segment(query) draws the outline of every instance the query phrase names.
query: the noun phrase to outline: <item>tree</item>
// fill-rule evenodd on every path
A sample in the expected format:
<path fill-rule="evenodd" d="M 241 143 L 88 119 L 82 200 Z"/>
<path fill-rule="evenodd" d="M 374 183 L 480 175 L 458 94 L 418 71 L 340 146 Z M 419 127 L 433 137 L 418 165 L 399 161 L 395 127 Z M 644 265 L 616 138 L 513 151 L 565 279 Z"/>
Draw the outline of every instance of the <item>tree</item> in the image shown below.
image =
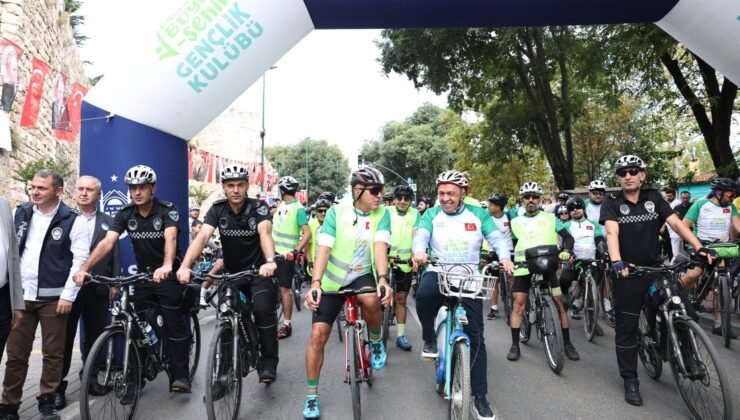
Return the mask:
<path fill-rule="evenodd" d="M 191 185 L 189 189 L 189 197 L 200 207 L 206 199 L 207 200 L 211 194 L 208 190 L 204 188 L 204 185 L 197 186 Z"/>
<path fill-rule="evenodd" d="M 73 170 L 70 162 L 65 160 L 61 160 L 57 162 L 52 159 L 39 159 L 30 162 L 15 172 L 13 179 L 23 183 L 26 187 L 37 172 L 43 169 L 49 169 L 59 173 L 66 183 L 73 174 Z"/>
<path fill-rule="evenodd" d="M 461 30 L 384 30 L 377 45 L 381 51 L 381 62 L 385 73 L 395 72 L 407 75 L 418 87 L 425 86 L 437 93 L 448 92 L 449 103 L 455 111 L 471 108 L 482 113 L 486 120 L 482 141 L 491 145 L 487 150 L 510 157 L 517 154 L 521 157 L 522 146 L 535 145 L 543 151 L 558 186 L 563 190 L 575 186 L 573 142 L 573 124 L 579 113 L 586 97 L 598 98 L 607 103 L 614 103 L 613 92 L 609 89 L 611 80 L 599 73 L 603 66 L 594 65 L 600 55 L 587 40 L 588 33 L 566 26 L 552 26 L 544 28 L 484 28 Z"/>
<path fill-rule="evenodd" d="M 349 181 L 350 170 L 346 159 L 337 145 L 329 145 L 326 140 L 314 140 L 307 138 L 294 145 L 270 147 L 266 149 L 266 156 L 278 169 L 280 176 L 291 176 L 297 179 L 300 184 L 299 189 L 306 189 L 306 182 L 308 173 L 308 204 L 313 203 L 321 192 L 328 191 L 335 192 L 338 198 L 342 197 L 347 189 Z"/>
<path fill-rule="evenodd" d="M 68 16 L 70 25 L 72 29 L 74 38 L 77 46 L 81 47 L 89 38 L 80 32 L 80 27 L 84 24 L 85 16 L 75 14 L 82 5 L 82 2 L 78 0 L 64 0 L 65 11 Z"/>
<path fill-rule="evenodd" d="M 456 114 L 427 103 L 423 105 L 411 116 L 403 122 L 390 122 L 383 126 L 381 139 L 367 141 L 360 150 L 367 163 L 375 165 L 384 175 L 389 188 L 394 185 L 405 184 L 405 178 L 412 178 L 417 187 L 417 195 L 430 195 L 434 192 L 436 179 L 440 172 L 451 168 L 454 163 L 454 156 L 446 138 L 451 129 L 462 121 Z"/>
<path fill-rule="evenodd" d="M 648 93 L 664 112 L 682 113 L 688 111 L 695 119 L 715 168 L 720 175 L 735 178 L 740 174 L 730 143 L 730 132 L 738 87 L 735 83 L 717 73 L 715 69 L 691 51 L 687 49 L 654 24 L 635 25 L 612 25 L 597 27 L 591 29 L 601 40 L 608 58 L 605 62 L 614 74 L 632 80 L 637 79 L 639 89 Z M 676 107 L 676 103 L 682 103 L 682 107 Z"/>

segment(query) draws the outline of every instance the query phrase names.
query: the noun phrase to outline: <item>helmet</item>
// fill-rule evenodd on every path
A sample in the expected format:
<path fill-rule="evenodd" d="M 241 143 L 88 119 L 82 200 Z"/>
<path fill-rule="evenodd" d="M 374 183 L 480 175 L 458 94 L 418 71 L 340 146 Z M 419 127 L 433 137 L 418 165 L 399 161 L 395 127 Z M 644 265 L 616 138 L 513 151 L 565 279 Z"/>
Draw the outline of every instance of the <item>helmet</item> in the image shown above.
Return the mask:
<path fill-rule="evenodd" d="M 298 188 L 299 184 L 297 180 L 290 176 L 284 176 L 279 180 L 277 185 L 283 193 L 294 194 Z"/>
<path fill-rule="evenodd" d="M 577 208 L 584 209 L 585 207 L 585 203 L 583 199 L 579 197 L 575 196 L 576 197 L 572 197 L 567 201 L 566 208 L 567 206 L 567 211 L 571 212 Z"/>
<path fill-rule="evenodd" d="M 506 205 L 508 202 L 508 196 L 504 194 L 500 193 L 495 193 L 489 197 L 488 200 L 491 203 L 496 204 L 503 209 Z"/>
<path fill-rule="evenodd" d="M 359 184 L 368 185 L 384 185 L 385 183 L 384 178 L 382 174 L 379 170 L 369 166 L 365 166 L 352 173 L 350 181 L 350 185 L 353 187 Z"/>
<path fill-rule="evenodd" d="M 626 155 L 619 158 L 616 162 L 614 167 L 615 171 L 626 168 L 636 168 L 642 170 L 646 168 L 644 161 L 638 157 L 633 155 Z"/>
<path fill-rule="evenodd" d="M 558 209 L 558 215 L 567 214 L 569 214 L 569 209 L 565 206 L 560 206 Z"/>
<path fill-rule="evenodd" d="M 430 198 L 426 197 L 421 197 L 423 198 L 418 199 L 417 204 L 421 202 L 424 202 L 427 206 L 431 206 L 433 202 L 432 201 Z"/>
<path fill-rule="evenodd" d="M 313 207 L 314 209 L 323 208 L 329 208 L 332 206 L 332 202 L 328 200 L 323 198 L 319 198 L 316 202 Z"/>
<path fill-rule="evenodd" d="M 249 180 L 249 175 L 247 170 L 244 166 L 238 165 L 231 165 L 222 169 L 221 174 L 220 172 L 222 182 L 233 180 Z"/>
<path fill-rule="evenodd" d="M 467 190 L 468 186 L 468 181 L 466 175 L 458 171 L 454 170 L 447 170 L 439 175 L 436 181 L 436 185 L 438 186 L 442 184 L 453 184 Z"/>
<path fill-rule="evenodd" d="M 391 192 L 385 192 L 382 197 L 383 201 L 393 201 L 394 197 L 393 193 Z"/>
<path fill-rule="evenodd" d="M 412 197 L 413 195 L 413 191 L 409 186 L 403 185 L 398 185 L 393 191 L 393 197 L 402 197 L 400 196 L 408 197 Z"/>
<path fill-rule="evenodd" d="M 520 188 L 519 192 L 520 196 L 530 193 L 530 194 L 534 194 L 541 195 L 543 191 L 541 186 L 538 183 L 534 182 L 525 182 Z"/>
<path fill-rule="evenodd" d="M 558 200 L 567 200 L 569 197 L 568 193 L 562 192 L 558 194 L 557 197 Z"/>
<path fill-rule="evenodd" d="M 195 210 L 199 211 L 200 209 L 199 205 L 195 204 L 191 204 L 189 207 L 189 211 L 195 211 Z"/>
<path fill-rule="evenodd" d="M 156 174 L 153 169 L 148 166 L 144 165 L 136 165 L 128 170 L 125 176 L 124 182 L 128 185 L 156 184 L 157 180 Z"/>
<path fill-rule="evenodd" d="M 319 200 L 324 199 L 331 203 L 335 202 L 336 194 L 332 192 L 322 192 L 319 196 L 317 200 L 317 204 Z"/>
<path fill-rule="evenodd" d="M 600 191 L 605 192 L 605 191 L 607 187 L 605 183 L 603 181 L 599 180 L 594 180 L 592 181 L 591 181 L 588 187 L 589 192 L 590 191 Z"/>
<path fill-rule="evenodd" d="M 710 183 L 712 190 L 723 191 L 731 191 L 738 192 L 738 184 L 734 181 L 732 179 L 719 177 L 721 178 L 714 178 Z"/>

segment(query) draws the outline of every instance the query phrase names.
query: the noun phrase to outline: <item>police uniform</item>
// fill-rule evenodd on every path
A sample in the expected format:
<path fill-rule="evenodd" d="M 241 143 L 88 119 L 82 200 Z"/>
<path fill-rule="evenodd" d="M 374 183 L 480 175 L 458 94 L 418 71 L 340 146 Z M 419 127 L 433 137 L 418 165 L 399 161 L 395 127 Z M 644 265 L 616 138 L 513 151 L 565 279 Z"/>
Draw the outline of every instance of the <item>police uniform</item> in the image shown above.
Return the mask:
<path fill-rule="evenodd" d="M 607 221 L 616 221 L 619 225 L 619 246 L 621 258 L 624 263 L 642 266 L 656 266 L 662 263 L 659 253 L 659 232 L 666 219 L 674 212 L 656 189 L 640 190 L 637 203 L 626 200 L 622 192 L 607 195 L 603 201 L 599 223 L 603 224 Z M 620 375 L 625 380 L 637 379 L 637 331 L 640 310 L 646 293 L 655 276 L 647 275 L 613 279 L 613 293 L 615 300 L 616 324 L 615 343 Z"/>
<path fill-rule="evenodd" d="M 215 201 L 204 218 L 204 224 L 219 229 L 225 270 L 234 273 L 253 268 L 257 269 L 266 262 L 261 246 L 259 233 L 257 227 L 263 221 L 272 222 L 268 204 L 264 201 L 251 198 L 247 198 L 241 209 L 238 213 L 234 213 L 226 199 Z M 272 278 L 264 278 L 251 283 L 248 289 L 244 291 L 250 298 L 253 303 L 253 311 L 259 334 L 263 370 L 276 369 L 278 361 L 277 325 L 276 321 L 275 306 L 277 295 L 277 288 Z"/>
<path fill-rule="evenodd" d="M 134 304 L 140 317 L 146 319 L 147 300 L 153 297 L 157 298 L 160 312 L 164 320 L 164 327 L 168 334 L 172 380 L 187 380 L 189 373 L 188 365 L 189 357 L 190 333 L 185 325 L 183 317 L 183 297 L 186 287 L 178 282 L 175 275 L 182 259 L 179 243 L 176 243 L 176 253 L 171 274 L 167 279 L 159 283 L 140 283 L 135 286 Z M 179 214 L 177 208 L 169 202 L 153 198 L 153 206 L 148 216 L 142 216 L 134 202 L 124 206 L 116 215 L 110 230 L 119 234 L 126 231 L 130 236 L 139 272 L 152 272 L 163 265 L 165 249 L 165 229 L 174 227 L 179 230 Z"/>

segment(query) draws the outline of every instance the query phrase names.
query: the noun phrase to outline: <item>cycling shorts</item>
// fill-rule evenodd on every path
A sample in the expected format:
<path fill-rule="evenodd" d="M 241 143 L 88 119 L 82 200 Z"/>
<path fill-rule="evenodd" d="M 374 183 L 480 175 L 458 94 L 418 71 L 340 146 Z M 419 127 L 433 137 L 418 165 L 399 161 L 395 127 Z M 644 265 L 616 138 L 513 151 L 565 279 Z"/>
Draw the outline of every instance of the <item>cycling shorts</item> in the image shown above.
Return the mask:
<path fill-rule="evenodd" d="M 409 272 L 407 273 L 397 269 L 394 272 L 395 287 L 394 292 L 397 293 L 407 294 L 409 292 L 411 285 L 413 276 L 413 272 Z"/>
<path fill-rule="evenodd" d="M 521 276 L 515 276 L 514 279 L 512 290 L 513 293 L 527 293 L 528 295 L 531 285 L 531 280 L 532 274 Z M 561 295 L 561 291 L 559 281 L 557 276 L 555 272 L 551 273 L 545 274 L 543 276 L 545 281 L 549 284 L 552 289 L 552 295 L 557 296 Z"/>
<path fill-rule="evenodd" d="M 321 296 L 318 310 L 312 314 L 312 323 L 322 322 L 330 325 L 333 324 L 337 316 L 344 306 L 346 297 L 334 295 L 335 296 Z M 376 288 L 376 283 L 372 274 L 368 273 L 356 279 L 348 285 L 342 288 L 359 289 L 366 287 Z"/>

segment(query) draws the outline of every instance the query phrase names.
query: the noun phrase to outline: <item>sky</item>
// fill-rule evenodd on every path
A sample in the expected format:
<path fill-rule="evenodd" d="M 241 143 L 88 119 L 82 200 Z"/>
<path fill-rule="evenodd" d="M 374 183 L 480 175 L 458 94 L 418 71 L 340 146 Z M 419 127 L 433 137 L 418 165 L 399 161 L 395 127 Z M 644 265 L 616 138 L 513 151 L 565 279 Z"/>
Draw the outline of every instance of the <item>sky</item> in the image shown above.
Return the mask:
<path fill-rule="evenodd" d="M 426 101 L 442 107 L 446 106 L 446 95 L 438 96 L 425 89 L 419 90 L 404 76 L 396 74 L 385 76 L 378 61 L 379 51 L 373 42 L 380 37 L 380 30 L 336 30 L 332 31 L 313 31 L 275 64 L 277 68 L 268 71 L 266 75 L 265 110 L 266 146 L 295 144 L 304 138 L 323 139 L 338 145 L 348 159 L 350 167 L 356 166 L 359 149 L 365 140 L 379 138 L 381 127 L 387 122 L 404 120 Z M 90 38 L 81 50 L 81 59 L 92 62 L 86 69 L 89 77 L 103 74 L 116 62 L 115 58 L 120 52 L 111 49 L 112 40 L 123 35 L 106 13 L 106 1 L 85 1 L 79 12 L 86 18 L 80 32 Z M 234 103 L 240 108 L 262 114 L 262 82 L 260 78 Z M 131 30 L 130 24 L 125 27 Z"/>

